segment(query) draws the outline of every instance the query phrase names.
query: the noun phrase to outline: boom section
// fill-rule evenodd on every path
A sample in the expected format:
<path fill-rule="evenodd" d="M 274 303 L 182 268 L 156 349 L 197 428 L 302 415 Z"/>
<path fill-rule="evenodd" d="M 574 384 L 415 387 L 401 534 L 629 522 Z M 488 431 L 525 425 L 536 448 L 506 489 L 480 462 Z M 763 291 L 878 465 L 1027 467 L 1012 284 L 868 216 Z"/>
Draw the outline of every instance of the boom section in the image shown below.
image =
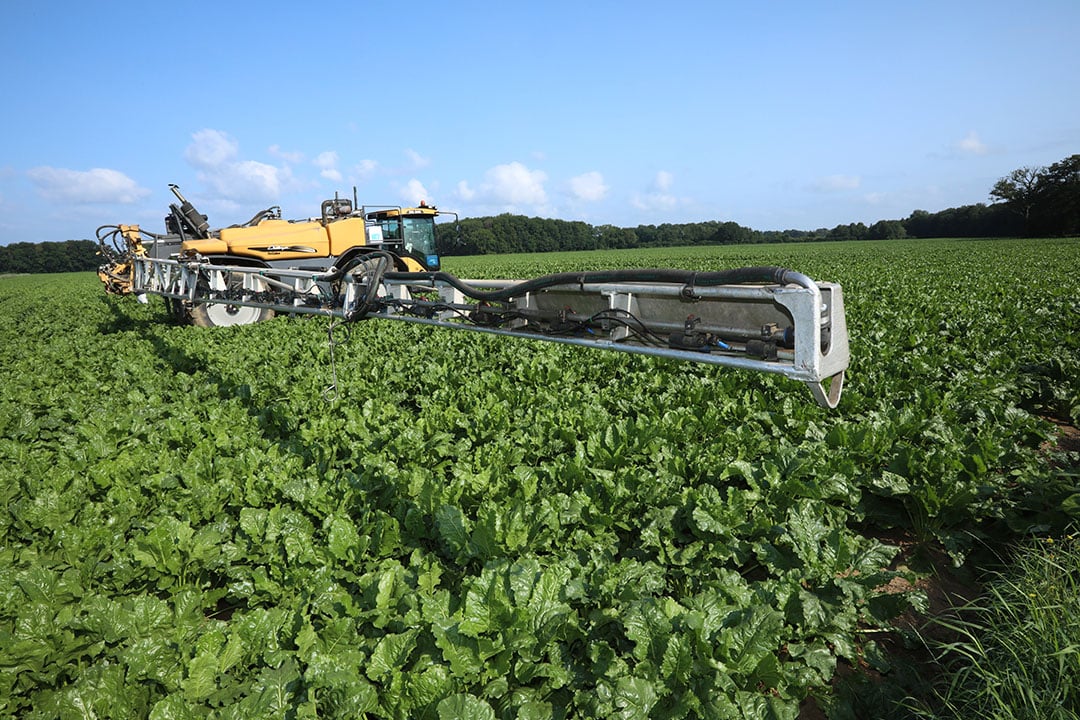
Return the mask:
<path fill-rule="evenodd" d="M 781 268 L 745 268 L 717 273 L 662 270 L 632 270 L 557 274 L 531 280 L 462 280 L 443 272 L 410 273 L 394 271 L 394 259 L 389 253 L 371 253 L 345 267 L 322 272 L 261 267 L 223 266 L 203 261 L 136 257 L 133 261 L 133 290 L 138 297 L 152 294 L 189 304 L 211 303 L 271 309 L 280 313 L 324 315 L 344 321 L 377 318 L 592 347 L 777 374 L 805 383 L 820 406 L 833 409 L 839 401 L 850 355 L 841 287 Z"/>

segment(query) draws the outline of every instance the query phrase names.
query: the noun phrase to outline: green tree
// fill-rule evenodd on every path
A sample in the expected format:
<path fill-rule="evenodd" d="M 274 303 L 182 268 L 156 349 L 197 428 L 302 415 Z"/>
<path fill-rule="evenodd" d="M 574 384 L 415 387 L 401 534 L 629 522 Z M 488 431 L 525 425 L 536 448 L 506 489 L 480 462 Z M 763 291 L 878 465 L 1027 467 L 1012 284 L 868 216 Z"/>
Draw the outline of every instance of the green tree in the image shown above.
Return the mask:
<path fill-rule="evenodd" d="M 621 228 L 609 224 L 596 227 L 596 237 L 597 247 L 602 248 L 619 248 L 619 249 L 636 247 L 638 243 L 638 239 L 634 230 L 629 228 Z"/>
<path fill-rule="evenodd" d="M 990 192 L 991 198 L 1024 219 L 1024 233 L 1030 235 L 1071 235 L 1080 234 L 1080 155 L 1075 154 L 1047 167 L 1023 167 L 998 180 Z"/>
<path fill-rule="evenodd" d="M 1031 212 L 1038 201 L 1040 184 L 1045 170 L 1041 168 L 1029 167 L 1021 167 L 1013 171 L 1005 177 L 999 179 L 990 191 L 990 196 L 992 200 L 1005 203 L 1009 209 L 1022 217 L 1024 221 L 1024 233 L 1028 232 Z"/>
<path fill-rule="evenodd" d="M 875 223 L 868 228 L 867 238 L 876 240 L 883 239 L 900 239 L 906 237 L 907 233 L 902 222 L 898 220 L 883 220 Z"/>
<path fill-rule="evenodd" d="M 1038 198 L 1032 213 L 1034 222 L 1043 233 L 1054 235 L 1080 235 L 1080 154 L 1075 154 L 1050 166 L 1041 172 L 1037 192 Z"/>
<path fill-rule="evenodd" d="M 709 244 L 741 244 L 751 242 L 753 232 L 748 228 L 743 227 L 733 221 L 729 221 L 721 224 L 717 227 L 712 235 L 708 240 Z"/>
<path fill-rule="evenodd" d="M 97 256 L 98 243 L 88 240 L 69 240 L 64 242 L 16 243 L 0 247 L 0 273 L 52 273 L 94 270 L 101 264 L 101 258 Z"/>

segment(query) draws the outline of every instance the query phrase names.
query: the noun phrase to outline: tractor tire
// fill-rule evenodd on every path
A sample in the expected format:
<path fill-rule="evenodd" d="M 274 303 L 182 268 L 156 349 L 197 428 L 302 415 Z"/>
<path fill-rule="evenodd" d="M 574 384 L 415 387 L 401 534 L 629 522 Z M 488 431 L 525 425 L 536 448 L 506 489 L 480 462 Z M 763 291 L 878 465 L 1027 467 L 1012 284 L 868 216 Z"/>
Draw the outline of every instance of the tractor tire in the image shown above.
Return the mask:
<path fill-rule="evenodd" d="M 273 310 L 262 308 L 224 303 L 196 303 L 191 307 L 189 315 L 192 325 L 205 328 L 226 326 L 249 325 L 273 318 L 275 314 Z M 229 284 L 234 289 L 239 287 L 239 283 L 234 278 Z M 201 295 L 206 296 L 206 285 L 200 282 Z"/>
<path fill-rule="evenodd" d="M 214 303 L 201 303 L 194 306 L 190 313 L 191 322 L 196 326 L 206 328 L 212 327 L 244 325 L 252 324 L 273 318 L 275 314 L 273 310 L 262 308 Z"/>

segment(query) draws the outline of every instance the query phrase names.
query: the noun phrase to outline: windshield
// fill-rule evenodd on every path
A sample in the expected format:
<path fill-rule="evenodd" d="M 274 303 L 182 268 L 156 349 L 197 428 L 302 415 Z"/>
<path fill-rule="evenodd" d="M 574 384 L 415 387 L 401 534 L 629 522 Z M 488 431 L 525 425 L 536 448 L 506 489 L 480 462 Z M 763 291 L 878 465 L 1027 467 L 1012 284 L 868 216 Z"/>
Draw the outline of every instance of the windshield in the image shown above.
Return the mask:
<path fill-rule="evenodd" d="M 421 256 L 427 256 L 435 253 L 434 219 L 430 217 L 424 217 L 414 218 L 406 217 L 402 219 L 404 247 L 407 252 L 415 253 Z"/>

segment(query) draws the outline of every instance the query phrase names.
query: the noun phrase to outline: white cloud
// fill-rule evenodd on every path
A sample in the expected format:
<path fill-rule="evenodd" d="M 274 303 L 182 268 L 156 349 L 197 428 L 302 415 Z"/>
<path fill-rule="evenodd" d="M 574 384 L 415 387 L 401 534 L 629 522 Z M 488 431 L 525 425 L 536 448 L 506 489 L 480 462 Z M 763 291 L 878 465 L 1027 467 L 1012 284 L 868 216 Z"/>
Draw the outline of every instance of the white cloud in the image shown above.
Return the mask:
<path fill-rule="evenodd" d="M 668 210 L 673 208 L 679 203 L 679 199 L 669 192 L 674 184 L 674 175 L 668 171 L 662 170 L 657 172 L 647 192 L 634 194 L 631 199 L 631 203 L 638 209 L 647 211 Z"/>
<path fill-rule="evenodd" d="M 243 161 L 228 164 L 199 173 L 199 178 L 223 198 L 240 202 L 249 201 L 273 201 L 279 198 L 284 183 L 290 176 L 288 170 L 256 161 Z"/>
<path fill-rule="evenodd" d="M 288 167 L 279 167 L 252 160 L 239 160 L 239 144 L 221 130 L 205 129 L 192 134 L 192 142 L 185 151 L 185 159 L 198 170 L 198 177 L 217 195 L 225 199 L 239 202 L 256 201 L 275 201 L 280 196 L 283 186 L 292 177 Z"/>
<path fill-rule="evenodd" d="M 631 201 L 635 208 L 646 211 L 667 210 L 674 208 L 678 204 L 678 200 L 675 196 L 653 193 L 651 194 L 636 194 L 632 196 Z"/>
<path fill-rule="evenodd" d="M 150 194 L 150 191 L 141 187 L 133 180 L 123 173 L 113 169 L 97 168 L 86 171 L 81 171 L 44 166 L 31 169 L 26 173 L 46 199 L 77 203 L 118 203 L 131 204 Z"/>
<path fill-rule="evenodd" d="M 239 147 L 237 142 L 221 131 L 210 129 L 204 129 L 193 133 L 192 142 L 185 150 L 185 159 L 193 166 L 197 168 L 215 168 L 228 163 L 238 156 Z"/>
<path fill-rule="evenodd" d="M 609 190 L 608 186 L 604 182 L 603 175 L 599 172 L 595 171 L 591 171 L 570 179 L 569 184 L 572 195 L 579 200 L 586 201 L 598 201 L 604 198 Z"/>
<path fill-rule="evenodd" d="M 514 205 L 541 205 L 547 202 L 547 196 L 543 185 L 547 178 L 545 172 L 529 170 L 525 165 L 515 161 L 510 163 L 493 167 L 485 173 L 485 183 L 482 187 L 482 194 L 487 195 L 498 202 Z"/>
<path fill-rule="evenodd" d="M 520 162 L 515 161 L 489 168 L 484 174 L 483 180 L 475 186 L 464 180 L 458 182 L 456 188 L 456 197 L 461 201 L 474 203 L 479 211 L 488 212 L 550 212 L 547 193 L 544 186 L 548 176 L 543 171 L 530 169 Z"/>
<path fill-rule="evenodd" d="M 269 153 L 273 156 L 282 159 L 287 163 L 295 165 L 300 164 L 304 161 L 305 155 L 301 152 L 291 152 L 282 150 L 279 145 L 275 144 L 268 148 Z"/>
<path fill-rule="evenodd" d="M 352 168 L 352 175 L 360 182 L 368 180 L 375 174 L 379 167 L 377 161 L 369 159 L 364 159 Z"/>
<path fill-rule="evenodd" d="M 327 151 L 317 155 L 312 162 L 316 167 L 320 168 L 320 175 L 324 178 L 339 183 L 342 179 L 342 173 L 337 169 L 338 157 L 337 153 L 333 151 Z"/>
<path fill-rule="evenodd" d="M 430 164 L 430 159 L 421 155 L 413 149 L 406 149 L 404 152 L 409 159 L 412 169 L 418 169 L 426 167 Z"/>
<path fill-rule="evenodd" d="M 334 151 L 325 151 L 315 157 L 312 162 L 316 166 L 324 169 L 334 167 L 338 161 L 338 154 Z"/>
<path fill-rule="evenodd" d="M 957 147 L 964 153 L 975 155 L 985 155 L 988 151 L 987 145 L 981 140 L 975 131 L 970 131 L 968 135 L 958 142 Z"/>
<path fill-rule="evenodd" d="M 242 198 L 245 191 L 255 198 L 275 199 L 280 195 L 283 178 L 288 176 L 287 172 L 279 168 L 263 163 L 255 161 L 243 161 L 229 166 L 227 174 L 220 179 L 229 185 L 237 184 L 236 196 Z M 230 195 L 223 190 L 222 195 Z"/>
<path fill-rule="evenodd" d="M 432 204 L 430 193 L 419 180 L 413 178 L 402 188 L 401 195 L 404 200 L 413 206 L 418 206 L 421 200 L 428 201 L 428 205 Z"/>
<path fill-rule="evenodd" d="M 861 177 L 857 176 L 837 174 L 820 177 L 810 183 L 809 189 L 818 192 L 839 192 L 858 189 L 861 184 Z"/>

